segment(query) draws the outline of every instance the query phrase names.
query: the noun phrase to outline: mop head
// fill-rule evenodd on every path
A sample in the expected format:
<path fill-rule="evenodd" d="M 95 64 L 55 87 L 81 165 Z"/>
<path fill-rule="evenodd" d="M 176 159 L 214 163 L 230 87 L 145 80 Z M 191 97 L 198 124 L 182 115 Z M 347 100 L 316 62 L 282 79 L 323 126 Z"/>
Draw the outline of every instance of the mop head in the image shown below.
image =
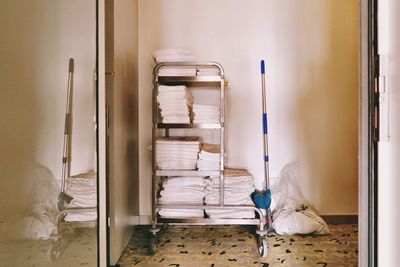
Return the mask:
<path fill-rule="evenodd" d="M 257 208 L 263 209 L 267 209 L 270 207 L 271 203 L 271 192 L 269 189 L 265 191 L 259 191 L 257 190 L 252 193 L 251 197 L 253 201 Z"/>

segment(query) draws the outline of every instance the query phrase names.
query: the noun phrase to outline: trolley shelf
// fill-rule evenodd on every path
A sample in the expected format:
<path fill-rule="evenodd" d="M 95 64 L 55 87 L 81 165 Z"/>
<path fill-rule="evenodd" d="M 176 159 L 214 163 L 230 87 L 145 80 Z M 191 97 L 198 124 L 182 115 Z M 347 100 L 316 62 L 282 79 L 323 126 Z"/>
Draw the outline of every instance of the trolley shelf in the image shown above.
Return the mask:
<path fill-rule="evenodd" d="M 194 83 L 198 82 L 221 83 L 221 76 L 217 75 L 212 75 L 214 76 L 158 76 L 158 82 L 163 84 L 176 83 Z"/>
<path fill-rule="evenodd" d="M 224 224 L 229 225 L 229 224 L 236 225 L 259 225 L 261 220 L 257 219 L 224 219 L 202 218 L 176 218 L 158 217 L 157 220 L 158 223 L 164 223 L 174 225 L 172 224 L 187 225 L 226 225 Z"/>
<path fill-rule="evenodd" d="M 155 173 L 156 176 L 198 176 L 202 177 L 209 176 L 218 176 L 222 173 L 219 171 L 202 171 L 192 170 L 194 171 L 186 170 L 156 170 Z"/>
<path fill-rule="evenodd" d="M 155 123 L 154 127 L 159 129 L 174 128 L 190 128 L 209 129 L 221 129 L 221 124 L 218 123 L 214 124 L 179 124 L 173 123 L 169 124 L 163 123 Z"/>

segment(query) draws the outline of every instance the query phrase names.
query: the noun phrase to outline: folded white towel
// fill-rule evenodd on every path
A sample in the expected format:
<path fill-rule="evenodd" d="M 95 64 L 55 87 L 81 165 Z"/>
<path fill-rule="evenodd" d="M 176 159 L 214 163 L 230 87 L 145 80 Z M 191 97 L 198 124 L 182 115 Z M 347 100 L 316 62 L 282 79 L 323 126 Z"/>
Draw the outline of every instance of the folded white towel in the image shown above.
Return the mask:
<path fill-rule="evenodd" d="M 198 110 L 202 110 L 219 111 L 220 109 L 220 107 L 216 105 L 211 105 L 201 104 L 195 103 L 193 106 L 194 109 Z"/>
<path fill-rule="evenodd" d="M 68 222 L 72 222 L 81 221 L 79 222 L 88 221 L 93 221 L 97 219 L 97 212 L 83 212 L 79 213 L 67 213 L 64 218 L 65 221 Z"/>
<path fill-rule="evenodd" d="M 210 218 L 214 218 L 237 219 L 250 219 L 255 218 L 255 212 L 252 210 L 220 210 L 206 209 L 205 211 Z"/>
<path fill-rule="evenodd" d="M 161 217 L 176 218 L 200 218 L 204 217 L 204 214 L 202 209 L 160 209 L 159 212 L 158 212 Z"/>
<path fill-rule="evenodd" d="M 205 189 L 203 188 L 189 187 L 164 187 L 164 189 L 160 191 L 160 195 L 163 196 L 171 196 L 179 198 L 183 197 L 187 197 L 192 198 L 190 197 L 197 198 L 203 198 L 205 195 Z"/>
<path fill-rule="evenodd" d="M 219 161 L 215 161 L 203 160 L 201 159 L 197 161 L 197 168 L 200 170 L 219 170 L 220 168 L 220 163 Z"/>
<path fill-rule="evenodd" d="M 192 55 L 182 55 L 176 54 L 174 55 L 161 55 L 156 57 L 155 59 L 156 63 L 167 62 L 191 62 L 196 61 L 196 57 Z"/>
<path fill-rule="evenodd" d="M 168 177 L 163 183 L 163 185 L 183 185 L 181 186 L 190 185 L 198 185 L 205 186 L 206 184 L 204 177 L 193 177 L 189 176 L 179 177 L 175 177 L 171 176 L 173 177 Z"/>
<path fill-rule="evenodd" d="M 159 69 L 158 76 L 168 76 L 166 77 L 175 76 L 196 76 L 196 69 L 194 68 L 179 68 L 169 67 L 170 66 Z"/>
<path fill-rule="evenodd" d="M 195 170 L 196 168 L 196 163 L 192 164 L 182 164 L 175 162 L 170 162 L 168 163 L 157 163 L 157 165 L 158 169 L 163 170 Z"/>

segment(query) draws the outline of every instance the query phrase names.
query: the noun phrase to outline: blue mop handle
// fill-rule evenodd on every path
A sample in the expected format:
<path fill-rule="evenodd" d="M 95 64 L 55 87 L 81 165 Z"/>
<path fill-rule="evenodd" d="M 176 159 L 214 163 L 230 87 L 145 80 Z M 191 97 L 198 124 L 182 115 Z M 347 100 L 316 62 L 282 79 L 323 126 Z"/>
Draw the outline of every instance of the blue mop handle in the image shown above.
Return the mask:
<path fill-rule="evenodd" d="M 264 60 L 261 60 L 261 69 L 262 89 L 262 93 L 263 113 L 263 132 L 264 152 L 264 171 L 265 177 L 266 189 L 269 189 L 269 165 L 268 144 L 268 127 L 267 118 L 266 97 L 265 76 L 265 65 Z"/>

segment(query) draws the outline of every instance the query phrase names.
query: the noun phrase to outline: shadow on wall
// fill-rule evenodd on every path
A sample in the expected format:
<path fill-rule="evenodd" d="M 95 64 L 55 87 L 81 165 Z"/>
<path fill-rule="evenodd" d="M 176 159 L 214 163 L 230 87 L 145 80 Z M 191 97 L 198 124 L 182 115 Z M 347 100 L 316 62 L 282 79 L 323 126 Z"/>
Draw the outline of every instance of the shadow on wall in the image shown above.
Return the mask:
<path fill-rule="evenodd" d="M 357 1 L 330 1 L 321 9 L 309 9 L 298 13 L 310 14 L 305 19 L 306 26 L 301 29 L 302 34 L 298 36 L 297 44 L 299 49 L 297 62 L 306 62 L 298 67 L 299 73 L 300 98 L 294 111 L 295 120 L 298 124 L 300 149 L 299 154 L 302 167 L 300 171 L 304 186 L 306 198 L 322 213 L 333 210 L 347 214 L 357 213 L 357 202 L 358 182 L 357 178 L 358 124 L 358 61 L 357 16 Z M 315 25 L 310 22 L 317 16 L 324 18 L 320 25 Z M 323 50 L 314 48 L 323 46 Z M 304 8 L 300 4 L 298 8 Z"/>

